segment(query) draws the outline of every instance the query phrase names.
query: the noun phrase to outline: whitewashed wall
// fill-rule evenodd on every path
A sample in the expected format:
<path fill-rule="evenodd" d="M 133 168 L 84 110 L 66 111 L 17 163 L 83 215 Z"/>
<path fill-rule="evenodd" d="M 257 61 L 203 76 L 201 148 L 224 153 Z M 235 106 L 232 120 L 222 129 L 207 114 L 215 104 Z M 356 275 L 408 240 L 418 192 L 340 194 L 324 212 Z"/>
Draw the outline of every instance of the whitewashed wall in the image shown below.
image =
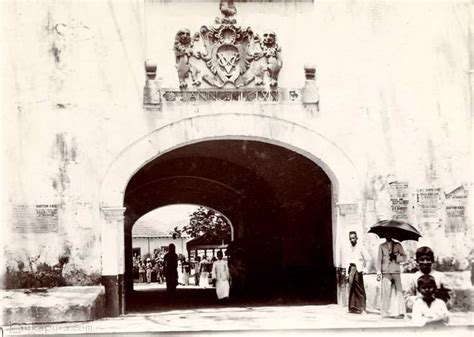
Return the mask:
<path fill-rule="evenodd" d="M 132 143 L 161 126 L 202 113 L 220 114 L 226 108 L 178 108 L 160 113 L 142 109 L 142 90 L 145 80 L 143 62 L 147 59 L 157 60 L 161 86 L 178 87 L 174 64 L 173 42 L 176 31 L 184 26 L 194 32 L 202 25 L 210 25 L 219 13 L 215 2 L 198 3 L 150 1 L 84 2 L 63 1 L 24 2 L 12 1 L 2 2 L 2 153 L 3 183 L 2 216 L 6 265 L 14 267 L 18 261 L 40 254 L 39 261 L 55 264 L 60 254 L 70 254 L 72 266 L 87 273 L 101 273 L 100 213 L 100 184 L 113 160 Z M 386 183 L 393 180 L 408 181 L 412 199 L 417 188 L 438 187 L 445 193 L 462 184 L 471 187 L 471 123 L 469 75 L 469 1 L 354 1 L 320 2 L 314 3 L 237 3 L 239 24 L 252 27 L 257 33 L 268 27 L 277 33 L 284 63 L 280 78 L 281 87 L 300 87 L 304 84 L 303 66 L 306 62 L 316 64 L 321 99 L 319 116 L 312 116 L 301 109 L 290 110 L 277 107 L 259 113 L 307 126 L 320 132 L 345 153 L 357 168 L 361 183 L 360 199 L 362 210 L 361 220 L 365 227 L 390 213 Z M 11 230 L 11 224 L 18 222 L 12 212 L 14 205 L 59 204 L 58 231 L 53 233 L 18 233 Z M 440 227 L 427 234 L 424 243 L 438 247 L 437 255 L 465 257 L 471 248 L 471 219 L 467 218 L 468 232 L 458 233 L 446 243 L 444 229 Z M 373 238 L 366 242 L 371 246 L 377 245 Z"/>

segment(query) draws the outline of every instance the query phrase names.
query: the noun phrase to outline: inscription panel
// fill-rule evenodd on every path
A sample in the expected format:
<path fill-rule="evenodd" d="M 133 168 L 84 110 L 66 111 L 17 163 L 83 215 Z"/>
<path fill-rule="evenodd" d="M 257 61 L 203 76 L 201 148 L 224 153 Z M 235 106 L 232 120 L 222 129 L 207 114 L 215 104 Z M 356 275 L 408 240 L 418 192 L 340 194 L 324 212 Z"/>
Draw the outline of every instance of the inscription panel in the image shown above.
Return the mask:
<path fill-rule="evenodd" d="M 19 233 L 43 233 L 58 232 L 58 204 L 39 204 L 37 205 L 14 205 L 12 211 L 12 231 Z"/>

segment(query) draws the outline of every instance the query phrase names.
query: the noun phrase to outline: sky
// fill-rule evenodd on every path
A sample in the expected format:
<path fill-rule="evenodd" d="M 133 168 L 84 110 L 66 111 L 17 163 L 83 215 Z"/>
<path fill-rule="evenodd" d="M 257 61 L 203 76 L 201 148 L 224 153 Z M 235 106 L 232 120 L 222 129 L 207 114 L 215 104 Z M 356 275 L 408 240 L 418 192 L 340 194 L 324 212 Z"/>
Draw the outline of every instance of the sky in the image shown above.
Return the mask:
<path fill-rule="evenodd" d="M 165 232 L 171 231 L 174 227 L 180 224 L 184 225 L 188 223 L 189 219 L 189 215 L 196 210 L 199 206 L 195 205 L 185 204 L 179 204 L 177 205 L 171 205 L 159 208 L 152 211 L 146 214 L 140 218 L 137 222 L 152 222 L 155 226 L 159 226 L 159 230 Z"/>

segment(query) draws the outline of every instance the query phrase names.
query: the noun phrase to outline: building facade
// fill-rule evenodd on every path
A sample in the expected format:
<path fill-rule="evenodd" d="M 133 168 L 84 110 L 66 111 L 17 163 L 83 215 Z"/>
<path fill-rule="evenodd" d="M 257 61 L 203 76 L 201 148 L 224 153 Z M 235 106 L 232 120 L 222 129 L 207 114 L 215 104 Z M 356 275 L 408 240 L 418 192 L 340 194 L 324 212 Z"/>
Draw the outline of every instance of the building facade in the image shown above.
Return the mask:
<path fill-rule="evenodd" d="M 472 217 L 471 115 L 472 111 L 472 6 L 469 1 L 412 2 L 352 1 L 225 1 L 190 1 L 140 0 L 122 2 L 4 2 L 2 82 L 3 140 L 3 247 L 2 275 L 18 267 L 18 261 L 55 264 L 59 256 L 69 256 L 69 267 L 84 275 L 100 275 L 106 290 L 108 314 L 114 316 L 126 311 L 126 295 L 130 282 L 132 227 L 136 220 L 153 209 L 169 204 L 191 203 L 209 206 L 225 214 L 233 223 L 235 240 L 253 239 L 268 250 L 261 258 L 273 274 L 283 273 L 297 287 L 305 283 L 296 275 L 304 271 L 329 276 L 315 286 L 323 292 L 336 290 L 334 268 L 340 266 L 339 253 L 348 240 L 348 231 L 355 230 L 373 253 L 379 238 L 365 233 L 375 221 L 392 217 L 409 221 L 424 235 L 419 244 L 434 246 L 438 256 L 465 260 L 471 253 Z"/>

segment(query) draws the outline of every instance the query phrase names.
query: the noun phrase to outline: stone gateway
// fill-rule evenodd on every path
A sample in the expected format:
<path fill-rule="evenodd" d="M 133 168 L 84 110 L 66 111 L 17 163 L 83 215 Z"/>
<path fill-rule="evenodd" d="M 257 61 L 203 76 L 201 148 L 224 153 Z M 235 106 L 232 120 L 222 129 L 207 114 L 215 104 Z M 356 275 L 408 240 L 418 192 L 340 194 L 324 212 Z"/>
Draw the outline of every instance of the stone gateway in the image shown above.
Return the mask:
<path fill-rule="evenodd" d="M 366 1 L 191 1 L 140 0 L 112 2 L 1 3 L 5 18 L 3 72 L 4 135 L 2 145 L 4 176 L 2 255 L 0 272 L 3 288 L 49 289 L 55 284 L 95 288 L 90 292 L 101 297 L 93 307 L 102 306 L 106 316 L 123 316 L 138 297 L 133 288 L 132 227 L 142 216 L 161 207 L 177 204 L 204 205 L 224 214 L 233 225 L 233 244 L 245 259 L 245 290 L 252 299 L 262 295 L 270 302 L 284 298 L 296 301 L 344 304 L 345 288 L 338 277 L 342 251 L 350 231 L 357 231 L 359 240 L 375 258 L 380 239 L 366 231 L 377 221 L 390 218 L 407 220 L 423 234 L 419 242 L 402 243 L 409 261 L 419 244 L 434 247 L 438 258 L 466 271 L 472 257 L 472 169 L 471 165 L 472 65 L 467 55 L 474 53 L 469 15 L 473 5 L 467 1 L 418 3 Z"/>

